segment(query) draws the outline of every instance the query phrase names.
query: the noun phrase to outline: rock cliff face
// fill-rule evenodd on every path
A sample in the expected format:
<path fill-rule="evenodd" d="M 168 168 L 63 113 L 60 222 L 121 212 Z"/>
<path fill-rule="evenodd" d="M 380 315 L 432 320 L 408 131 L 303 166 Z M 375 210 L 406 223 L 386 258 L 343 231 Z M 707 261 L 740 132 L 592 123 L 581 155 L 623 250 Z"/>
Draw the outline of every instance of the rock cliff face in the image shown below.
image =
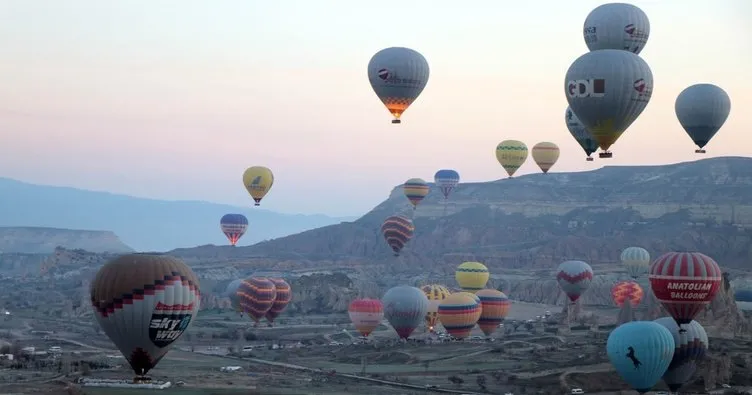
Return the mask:
<path fill-rule="evenodd" d="M 130 247 L 124 244 L 112 231 L 95 231 L 32 227 L 0 227 L 0 253 L 17 253 L 48 254 L 53 252 L 56 247 L 64 247 L 70 249 L 81 249 L 93 252 L 105 252 L 120 253 L 133 251 Z"/>

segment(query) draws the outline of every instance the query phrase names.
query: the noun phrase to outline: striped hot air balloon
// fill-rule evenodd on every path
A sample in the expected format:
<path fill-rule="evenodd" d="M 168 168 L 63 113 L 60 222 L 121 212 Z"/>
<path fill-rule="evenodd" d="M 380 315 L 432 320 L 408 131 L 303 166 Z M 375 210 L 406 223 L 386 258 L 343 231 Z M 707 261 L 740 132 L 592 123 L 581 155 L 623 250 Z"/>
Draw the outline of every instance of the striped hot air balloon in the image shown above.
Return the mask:
<path fill-rule="evenodd" d="M 450 295 L 439 304 L 438 313 L 439 319 L 446 331 L 455 338 L 462 339 L 468 337 L 481 316 L 481 307 L 475 295 L 467 292 L 461 292 Z"/>
<path fill-rule="evenodd" d="M 475 294 L 480 300 L 482 311 L 478 323 L 480 328 L 486 336 L 491 336 L 497 329 L 509 312 L 511 306 L 511 302 L 503 292 L 493 289 L 482 289 Z"/>
<path fill-rule="evenodd" d="M 425 319 L 426 325 L 430 332 L 434 332 L 435 327 L 438 319 L 438 307 L 442 300 L 446 299 L 450 294 L 449 290 L 445 286 L 436 284 L 431 284 L 429 285 L 425 285 L 420 288 L 424 293 L 429 301 L 428 310 Z"/>
<path fill-rule="evenodd" d="M 670 331 L 674 339 L 675 345 L 675 350 L 673 358 L 667 370 L 663 375 L 663 379 L 671 391 L 675 393 L 679 390 L 679 388 L 690 380 L 696 369 L 696 362 L 704 358 L 708 348 L 709 342 L 708 336 L 704 328 L 696 321 L 692 320 L 689 324 L 685 325 L 683 330 L 680 328 L 672 317 L 663 317 L 653 321 L 663 326 Z"/>
<path fill-rule="evenodd" d="M 560 155 L 560 150 L 558 146 L 551 142 L 541 142 L 534 145 L 532 149 L 532 155 L 533 159 L 545 175 L 557 161 Z"/>
<path fill-rule="evenodd" d="M 271 307 L 265 316 L 271 327 L 274 321 L 285 309 L 292 299 L 292 294 L 290 285 L 283 279 L 279 278 L 270 278 L 275 287 L 276 293 L 275 299 Z"/>
<path fill-rule="evenodd" d="M 571 260 L 561 263 L 558 269 L 556 278 L 561 289 L 565 293 L 572 303 L 575 303 L 579 298 L 589 287 L 592 281 L 593 275 L 592 268 L 586 263 L 582 261 Z"/>
<path fill-rule="evenodd" d="M 242 282 L 237 292 L 240 299 L 240 304 L 243 311 L 258 325 L 259 322 L 272 307 L 276 299 L 276 288 L 273 282 L 267 278 L 261 277 L 250 277 Z"/>
<path fill-rule="evenodd" d="M 411 178 L 406 181 L 403 185 L 403 191 L 405 195 L 412 205 L 415 210 L 418 204 L 428 195 L 430 191 L 430 187 L 426 181 L 420 178 Z"/>
<path fill-rule="evenodd" d="M 523 142 L 516 140 L 505 140 L 498 144 L 495 151 L 497 160 L 505 170 L 511 178 L 519 168 L 523 165 L 527 158 L 528 154 L 528 148 Z"/>
<path fill-rule="evenodd" d="M 464 262 L 456 268 L 455 276 L 457 283 L 464 291 L 473 292 L 483 289 L 486 285 L 490 275 L 486 266 L 479 262 Z"/>
<path fill-rule="evenodd" d="M 382 299 L 384 307 L 384 316 L 388 321 L 400 338 L 407 339 L 418 326 L 424 321 L 428 308 L 428 301 L 424 293 L 418 288 L 407 286 L 397 286 L 388 290 Z"/>
<path fill-rule="evenodd" d="M 249 225 L 248 220 L 243 214 L 225 214 L 220 221 L 220 226 L 222 231 L 229 240 L 231 245 L 235 246 L 237 242 L 245 233 Z"/>
<path fill-rule="evenodd" d="M 460 175 L 456 170 L 446 169 L 441 169 L 436 172 L 434 178 L 435 185 L 439 189 L 446 200 L 450 194 L 458 184 L 460 180 Z"/>
<path fill-rule="evenodd" d="M 612 287 L 611 292 L 612 299 L 617 306 L 622 307 L 627 300 L 633 308 L 638 306 L 644 296 L 644 292 L 641 286 L 637 282 L 631 281 L 622 281 L 617 283 Z"/>
<path fill-rule="evenodd" d="M 406 244 L 412 238 L 414 231 L 414 227 L 413 223 L 409 218 L 399 215 L 395 215 L 387 218 L 382 225 L 381 231 L 387 243 L 393 251 L 395 256 L 398 256 Z"/>
<path fill-rule="evenodd" d="M 649 280 L 653 293 L 679 325 L 688 324 L 713 298 L 721 285 L 722 273 L 717 263 L 711 258 L 699 252 L 669 252 L 659 257 L 652 263 L 649 273 Z"/>
<path fill-rule="evenodd" d="M 620 258 L 628 273 L 633 279 L 637 279 L 641 275 L 646 272 L 650 265 L 650 255 L 648 251 L 640 247 L 628 247 L 622 251 Z"/>
<path fill-rule="evenodd" d="M 382 302 L 377 299 L 357 299 L 351 302 L 348 309 L 349 317 L 355 328 L 364 338 L 370 335 L 372 331 L 380 325 L 384 317 L 384 311 Z"/>

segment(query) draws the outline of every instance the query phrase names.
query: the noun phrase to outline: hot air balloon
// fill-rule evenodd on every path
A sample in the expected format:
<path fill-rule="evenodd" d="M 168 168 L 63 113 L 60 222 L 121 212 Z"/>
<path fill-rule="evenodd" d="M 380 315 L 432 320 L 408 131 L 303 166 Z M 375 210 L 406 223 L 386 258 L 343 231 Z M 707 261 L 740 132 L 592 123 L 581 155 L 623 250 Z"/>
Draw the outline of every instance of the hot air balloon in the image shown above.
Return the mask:
<path fill-rule="evenodd" d="M 136 375 L 143 376 L 165 356 L 174 342 L 186 331 L 198 312 L 200 303 L 199 281 L 193 271 L 179 259 L 165 255 L 141 254 L 130 254 L 116 258 L 100 268 L 91 285 L 90 296 L 96 319 L 104 332 L 113 342 L 129 363 Z"/>
<path fill-rule="evenodd" d="M 240 313 L 241 317 L 243 311 L 240 305 L 240 298 L 238 294 L 238 290 L 243 279 L 236 279 L 229 283 L 225 291 L 224 296 L 229 298 L 231 305 L 232 309 L 239 313 Z"/>
<path fill-rule="evenodd" d="M 278 278 L 268 278 L 274 284 L 276 292 L 276 296 L 271 308 L 267 312 L 265 316 L 271 327 L 274 321 L 285 309 L 292 299 L 291 287 L 284 279 Z"/>
<path fill-rule="evenodd" d="M 698 252 L 669 252 L 657 258 L 650 266 L 649 279 L 652 290 L 656 298 L 680 326 L 691 322 L 696 315 L 712 300 L 721 285 L 722 273 L 716 262 L 711 258 Z"/>
<path fill-rule="evenodd" d="M 631 4 L 621 3 L 608 3 L 597 7 L 587 16 L 583 29 L 583 34 L 585 42 L 590 51 L 609 49 L 628 51 L 635 54 L 639 54 L 645 46 L 650 34 L 650 25 L 647 15 L 639 8 Z"/>
<path fill-rule="evenodd" d="M 429 78 L 430 70 L 427 60 L 418 52 L 409 48 L 397 47 L 390 47 L 379 51 L 370 60 L 368 66 L 368 78 L 375 93 L 393 116 L 392 124 L 399 124 L 401 116 L 418 97 L 425 87 Z"/>
<path fill-rule="evenodd" d="M 675 345 L 674 340 L 669 330 L 657 323 L 650 321 L 635 321 L 622 324 L 611 332 L 607 341 L 607 354 L 612 364 L 621 377 L 634 389 L 641 394 L 648 392 L 660 379 L 667 369 L 673 357 Z"/>
<path fill-rule="evenodd" d="M 737 288 L 734 293 L 734 297 L 736 305 L 740 310 L 745 311 L 752 311 L 752 287 L 750 287 L 748 283 Z"/>
<path fill-rule="evenodd" d="M 420 288 L 424 293 L 429 301 L 427 313 L 425 319 L 426 325 L 430 332 L 434 332 L 438 317 L 438 307 L 441 301 L 451 294 L 445 286 L 436 284 L 431 284 L 429 285 L 425 285 Z"/>
<path fill-rule="evenodd" d="M 460 180 L 460 176 L 458 172 L 454 170 L 448 169 L 441 169 L 436 172 L 434 178 L 435 185 L 438 187 L 444 197 L 445 201 L 449 196 L 450 194 L 458 184 Z"/>
<path fill-rule="evenodd" d="M 625 302 L 629 302 L 632 307 L 638 306 L 644 296 L 644 292 L 641 286 L 637 282 L 631 281 L 622 281 L 617 283 L 612 287 L 611 292 L 612 299 L 617 307 L 622 307 Z"/>
<path fill-rule="evenodd" d="M 233 247 L 237 242 L 245 233 L 249 225 L 247 218 L 241 214 L 225 214 L 220 221 L 220 226 L 222 231 L 228 239 Z"/>
<path fill-rule="evenodd" d="M 384 310 L 384 316 L 402 340 L 407 339 L 412 333 L 424 320 L 428 309 L 428 300 L 423 292 L 418 288 L 407 286 L 397 286 L 388 290 L 382 299 Z"/>
<path fill-rule="evenodd" d="M 455 278 L 460 287 L 465 291 L 474 292 L 485 288 L 490 275 L 486 266 L 479 262 L 465 262 L 457 267 L 455 274 Z"/>
<path fill-rule="evenodd" d="M 253 166 L 246 169 L 243 175 L 243 183 L 246 189 L 253 199 L 255 203 L 254 206 L 259 206 L 261 201 L 270 190 L 274 182 L 274 177 L 272 172 L 269 168 L 261 166 Z"/>
<path fill-rule="evenodd" d="M 510 179 L 518 169 L 523 165 L 527 158 L 528 154 L 528 148 L 523 142 L 515 140 L 505 140 L 498 144 L 495 151 L 496 157 L 498 161 L 508 174 Z"/>
<path fill-rule="evenodd" d="M 592 267 L 583 261 L 571 260 L 563 262 L 559 265 L 556 278 L 559 285 L 562 290 L 567 296 L 572 303 L 575 303 L 579 298 L 589 287 L 592 281 L 593 275 Z"/>
<path fill-rule="evenodd" d="M 473 293 L 461 292 L 450 295 L 439 304 L 438 312 L 439 320 L 447 332 L 453 337 L 459 339 L 463 339 L 469 336 L 471 331 L 478 321 L 481 315 L 481 306 Z"/>
<path fill-rule="evenodd" d="M 384 315 L 383 303 L 377 299 L 366 299 L 357 299 L 351 302 L 348 309 L 349 316 L 355 328 L 364 338 L 370 335 L 371 332 L 380 325 Z"/>
<path fill-rule="evenodd" d="M 412 178 L 403 183 L 403 191 L 405 195 L 412 205 L 415 210 L 418 204 L 427 196 L 430 191 L 430 187 L 427 182 L 422 179 L 418 178 Z"/>
<path fill-rule="evenodd" d="M 675 393 L 681 386 L 689 381 L 696 368 L 696 362 L 702 359 L 707 351 L 709 342 L 707 334 L 705 330 L 698 322 L 693 320 L 685 326 L 684 330 L 680 329 L 672 317 L 663 317 L 653 321 L 669 330 L 673 337 L 675 345 L 675 350 L 671 363 L 663 375 L 663 379 L 671 391 Z"/>
<path fill-rule="evenodd" d="M 633 279 L 637 279 L 641 275 L 647 271 L 650 265 L 650 255 L 648 251 L 640 247 L 628 247 L 622 251 L 620 258 L 628 273 Z"/>
<path fill-rule="evenodd" d="M 381 231 L 387 243 L 393 251 L 395 256 L 398 256 L 406 244 L 412 238 L 414 231 L 414 226 L 412 221 L 406 217 L 399 215 L 395 215 L 387 218 L 382 225 Z"/>
<path fill-rule="evenodd" d="M 608 150 L 645 109 L 651 97 L 653 88 L 653 75 L 647 63 L 637 55 L 623 50 L 603 49 L 584 54 L 574 61 L 566 73 L 564 89 L 570 107 L 598 143 L 603 152 L 598 155 L 602 158 L 609 158 L 613 156 Z"/>
<path fill-rule="evenodd" d="M 730 113 L 731 102 L 727 93 L 718 86 L 711 84 L 695 84 L 683 90 L 678 96 L 675 103 L 675 112 L 680 123 L 694 143 L 698 146 L 696 153 L 705 153 L 704 147 L 724 124 Z"/>
<path fill-rule="evenodd" d="M 493 289 L 482 289 L 475 294 L 480 300 L 482 311 L 478 323 L 480 328 L 486 336 L 491 336 L 498 328 L 508 314 L 510 309 L 511 303 L 508 298 L 503 292 Z"/>
<path fill-rule="evenodd" d="M 240 305 L 242 309 L 254 322 L 256 327 L 260 321 L 272 307 L 276 299 L 276 289 L 274 283 L 267 278 L 261 277 L 251 277 L 243 281 L 238 289 L 238 295 L 240 299 Z"/>
<path fill-rule="evenodd" d="M 560 153 L 559 147 L 555 144 L 550 142 L 539 142 L 532 149 L 532 155 L 533 159 L 545 175 L 549 170 L 558 160 Z"/>
<path fill-rule="evenodd" d="M 570 132 L 575 139 L 585 152 L 587 156 L 586 161 L 593 161 L 592 155 L 598 148 L 598 144 L 594 139 L 591 134 L 579 120 L 572 110 L 568 106 L 565 115 L 565 119 L 567 127 Z"/>

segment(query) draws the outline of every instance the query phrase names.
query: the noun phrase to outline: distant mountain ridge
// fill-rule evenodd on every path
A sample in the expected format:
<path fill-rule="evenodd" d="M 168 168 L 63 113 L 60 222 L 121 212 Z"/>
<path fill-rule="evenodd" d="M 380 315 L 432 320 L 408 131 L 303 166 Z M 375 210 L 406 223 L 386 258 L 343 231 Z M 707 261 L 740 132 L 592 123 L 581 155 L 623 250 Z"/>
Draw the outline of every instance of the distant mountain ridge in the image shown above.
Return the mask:
<path fill-rule="evenodd" d="M 239 245 L 247 245 L 264 240 L 280 237 L 352 219 L 332 217 L 324 215 L 283 214 L 257 208 L 253 209 L 200 201 L 166 201 L 65 187 L 36 185 L 6 178 L 0 178 L 0 227 L 41 227 L 67 229 L 90 229 L 111 231 L 127 245 L 137 250 L 164 251 L 176 248 L 210 244 L 224 245 L 228 243 L 219 228 L 219 218 L 226 213 L 241 213 L 248 217 L 250 224 L 247 234 L 240 240 Z"/>
<path fill-rule="evenodd" d="M 132 248 L 126 245 L 112 231 L 78 230 L 34 227 L 0 227 L 0 253 L 22 253 L 49 254 L 54 252 L 57 247 L 74 250 L 79 249 L 97 253 L 124 253 L 133 252 Z"/>

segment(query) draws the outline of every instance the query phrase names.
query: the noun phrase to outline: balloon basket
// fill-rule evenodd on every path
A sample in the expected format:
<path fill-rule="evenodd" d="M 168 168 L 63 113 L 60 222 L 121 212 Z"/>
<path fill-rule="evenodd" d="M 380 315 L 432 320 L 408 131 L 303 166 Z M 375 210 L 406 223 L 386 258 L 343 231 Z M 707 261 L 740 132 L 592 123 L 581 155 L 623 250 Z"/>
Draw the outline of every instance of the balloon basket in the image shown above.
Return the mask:
<path fill-rule="evenodd" d="M 594 161 L 594 158 L 590 157 L 587 157 L 586 160 L 587 161 L 592 162 L 590 161 Z"/>
<path fill-rule="evenodd" d="M 135 384 L 150 384 L 153 382 L 152 381 L 151 377 L 145 376 L 135 376 L 133 379 L 132 383 Z"/>
<path fill-rule="evenodd" d="M 606 151 L 607 152 L 603 152 L 599 153 L 599 158 L 612 158 L 613 156 L 614 155 L 610 152 Z"/>
<path fill-rule="evenodd" d="M 394 119 L 390 122 L 393 124 L 401 124 L 401 120 L 398 119 Z"/>
<path fill-rule="evenodd" d="M 697 149 L 696 151 L 695 149 L 695 153 L 705 154 L 706 152 L 706 150 L 702 149 Z"/>

